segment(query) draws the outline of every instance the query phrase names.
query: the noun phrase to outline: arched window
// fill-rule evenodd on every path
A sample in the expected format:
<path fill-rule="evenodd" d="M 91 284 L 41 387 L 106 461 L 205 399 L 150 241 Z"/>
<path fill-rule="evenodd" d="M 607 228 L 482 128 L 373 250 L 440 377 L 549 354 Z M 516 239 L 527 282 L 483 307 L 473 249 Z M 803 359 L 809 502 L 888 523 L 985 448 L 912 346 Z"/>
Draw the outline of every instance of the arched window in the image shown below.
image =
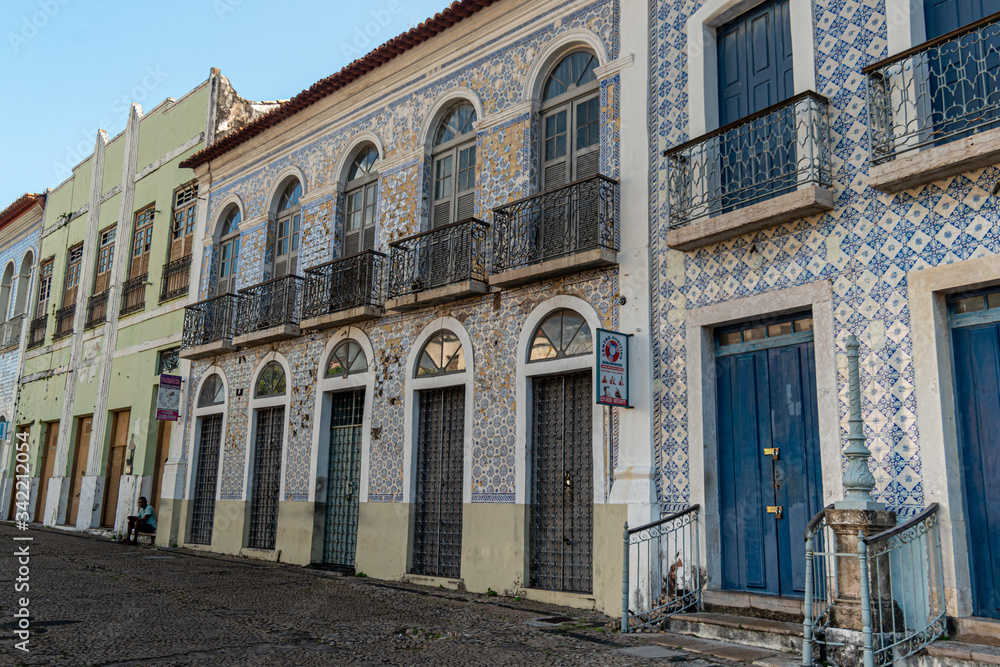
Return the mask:
<path fill-rule="evenodd" d="M 529 350 L 528 362 L 534 362 L 593 354 L 593 344 L 590 330 L 584 318 L 574 311 L 567 309 L 559 309 L 545 318 L 535 331 Z"/>
<path fill-rule="evenodd" d="M 476 112 L 471 104 L 464 102 L 454 106 L 444 117 L 434 137 L 431 228 L 467 219 L 473 216 L 475 200 L 477 147 L 475 131 L 473 125 L 477 119 Z"/>
<path fill-rule="evenodd" d="M 198 402 L 198 407 L 208 407 L 223 404 L 225 399 L 224 385 L 221 377 L 217 374 L 213 374 L 204 383 Z"/>
<path fill-rule="evenodd" d="M 10 303 L 10 298 L 15 268 L 13 262 L 10 262 L 5 269 L 2 276 L 2 281 L 0 281 L 0 323 L 7 320 Z"/>
<path fill-rule="evenodd" d="M 286 391 L 286 377 L 283 367 L 277 362 L 270 362 L 262 371 L 258 378 L 255 391 L 255 397 L 260 398 L 285 395 Z"/>
<path fill-rule="evenodd" d="M 13 315 L 26 315 L 27 309 L 29 284 L 31 271 L 34 260 L 33 253 L 29 251 L 23 258 L 16 282 L 16 294 L 14 302 L 14 308 Z"/>
<path fill-rule="evenodd" d="M 301 210 L 300 200 L 302 189 L 300 182 L 296 179 L 287 185 L 280 196 L 276 212 L 276 219 L 274 257 L 274 278 L 295 274 L 297 267 L 297 256 L 299 247 Z"/>
<path fill-rule="evenodd" d="M 216 292 L 218 296 L 236 291 L 236 278 L 238 267 L 238 260 L 240 252 L 240 230 L 241 214 L 238 207 L 233 206 L 226 215 L 223 221 L 220 233 L 220 243 L 219 272 Z"/>
<path fill-rule="evenodd" d="M 588 51 L 577 51 L 563 58 L 550 74 L 544 85 L 541 111 L 542 129 L 542 191 L 559 188 L 572 181 L 596 176 L 599 171 L 599 141 L 600 125 L 599 84 L 595 72 L 598 62 L 596 57 Z"/>
<path fill-rule="evenodd" d="M 466 368 L 464 351 L 458 337 L 450 331 L 443 331 L 434 335 L 425 345 L 420 355 L 416 373 L 417 377 L 463 372 Z"/>
<path fill-rule="evenodd" d="M 340 344 L 334 349 L 329 358 L 326 371 L 326 377 L 347 376 L 356 373 L 362 373 L 368 371 L 368 365 L 366 357 L 360 345 L 351 339 Z"/>
<path fill-rule="evenodd" d="M 377 164 L 379 159 L 378 151 L 373 144 L 365 144 L 351 162 L 346 178 L 344 218 L 344 243 L 343 256 L 349 256 L 362 251 L 373 249 L 375 241 L 376 205 L 378 178 Z"/>

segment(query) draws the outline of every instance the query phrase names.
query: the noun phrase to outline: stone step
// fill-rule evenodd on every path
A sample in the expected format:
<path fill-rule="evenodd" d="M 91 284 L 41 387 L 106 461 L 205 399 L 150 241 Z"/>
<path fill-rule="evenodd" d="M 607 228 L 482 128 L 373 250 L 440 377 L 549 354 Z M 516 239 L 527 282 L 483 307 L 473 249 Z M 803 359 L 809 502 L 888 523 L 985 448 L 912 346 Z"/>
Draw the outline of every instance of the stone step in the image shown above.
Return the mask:
<path fill-rule="evenodd" d="M 638 636 L 654 644 L 717 659 L 739 661 L 763 667 L 800 667 L 802 658 L 789 653 L 716 640 L 700 638 L 667 632 L 642 634 Z"/>
<path fill-rule="evenodd" d="M 801 624 L 804 617 L 804 599 L 757 594 L 746 592 L 705 589 L 702 594 L 703 611 L 740 616 L 747 616 Z"/>
<path fill-rule="evenodd" d="M 1000 647 L 981 644 L 975 644 L 958 641 L 939 641 L 930 644 L 921 654 L 907 659 L 906 663 L 908 667 L 968 667 L 984 665 L 1000 665 Z"/>
<path fill-rule="evenodd" d="M 801 653 L 802 645 L 802 625 L 789 622 L 708 612 L 686 614 L 677 614 L 664 621 L 663 629 L 671 633 L 727 642 L 747 647 L 753 647 L 781 653 Z"/>
<path fill-rule="evenodd" d="M 1000 646 L 1000 619 L 994 619 L 973 617 L 949 619 L 949 632 L 954 640 L 974 644 L 981 644 L 993 646 Z"/>

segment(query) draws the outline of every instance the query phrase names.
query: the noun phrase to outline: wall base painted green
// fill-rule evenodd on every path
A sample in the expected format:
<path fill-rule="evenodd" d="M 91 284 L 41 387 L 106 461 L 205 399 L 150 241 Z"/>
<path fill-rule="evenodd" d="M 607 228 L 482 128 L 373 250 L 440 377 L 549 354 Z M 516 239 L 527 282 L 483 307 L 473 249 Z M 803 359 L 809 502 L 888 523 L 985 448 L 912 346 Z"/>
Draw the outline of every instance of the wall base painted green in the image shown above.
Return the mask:
<path fill-rule="evenodd" d="M 359 524 L 356 555 L 356 570 L 376 578 L 385 579 L 400 579 L 406 572 L 410 530 L 411 505 L 400 503 L 369 503 L 361 502 L 359 509 Z"/>

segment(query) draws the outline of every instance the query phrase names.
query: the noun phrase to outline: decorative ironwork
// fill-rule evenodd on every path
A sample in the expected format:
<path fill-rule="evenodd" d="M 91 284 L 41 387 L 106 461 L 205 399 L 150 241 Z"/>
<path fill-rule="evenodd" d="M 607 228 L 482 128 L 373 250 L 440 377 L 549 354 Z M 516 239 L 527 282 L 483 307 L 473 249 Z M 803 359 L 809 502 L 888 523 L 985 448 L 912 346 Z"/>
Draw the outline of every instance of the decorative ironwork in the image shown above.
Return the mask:
<path fill-rule="evenodd" d="M 670 225 L 674 228 L 689 224 L 696 220 L 761 202 L 809 186 L 832 186 L 828 99 L 813 92 L 806 92 L 666 151 L 668 200 L 670 209 Z"/>
<path fill-rule="evenodd" d="M 197 466 L 193 497 L 192 518 L 190 541 L 196 544 L 210 544 L 213 530 L 216 493 L 222 429 L 222 413 L 199 418 L 200 433 L 198 447 Z"/>
<path fill-rule="evenodd" d="M 240 296 L 233 294 L 226 294 L 212 298 L 185 307 L 184 324 L 182 338 L 182 349 L 187 349 L 219 341 L 231 340 L 235 334 L 236 312 Z"/>
<path fill-rule="evenodd" d="M 161 279 L 161 293 L 159 299 L 160 303 L 187 295 L 189 287 L 192 256 L 188 255 L 164 264 Z"/>
<path fill-rule="evenodd" d="M 622 603 L 622 632 L 628 632 L 660 622 L 676 613 L 695 611 L 699 608 L 704 581 L 700 569 L 698 523 L 700 506 L 696 504 L 647 524 L 630 529 L 626 522 L 623 535 L 624 547 Z M 634 603 L 630 604 L 629 595 L 635 595 Z"/>
<path fill-rule="evenodd" d="M 856 559 L 858 554 L 836 553 L 836 538 L 826 519 L 826 512 L 834 509 L 834 505 L 830 504 L 815 515 L 807 525 L 805 532 L 806 549 L 804 614 L 803 627 L 803 664 L 811 667 L 814 663 L 813 655 L 821 656 L 827 645 L 826 635 L 831 623 L 831 612 L 839 592 L 838 576 L 839 564 L 838 559 Z"/>
<path fill-rule="evenodd" d="M 602 249 L 618 251 L 618 181 L 599 175 L 591 178 L 577 181 L 566 186 L 529 197 L 494 209 L 493 260 L 492 270 L 494 274 L 589 250 Z"/>
<path fill-rule="evenodd" d="M 326 504 L 323 562 L 351 567 L 355 565 L 355 558 L 359 511 L 359 498 L 361 463 L 361 442 L 365 393 L 364 389 L 332 393 Z"/>
<path fill-rule="evenodd" d="M 379 307 L 383 305 L 382 288 L 383 272 L 386 259 L 384 254 L 369 250 L 352 256 L 332 261 L 306 270 L 307 278 L 303 300 L 303 316 L 307 318 L 316 317 L 354 308 L 368 306 Z"/>
<path fill-rule="evenodd" d="M 253 481 L 248 546 L 252 548 L 265 549 L 273 549 L 275 545 L 279 495 L 283 429 L 285 414 L 284 406 L 256 410 L 256 430 L 253 469 Z"/>
<path fill-rule="evenodd" d="M 593 570 L 593 456 L 591 405 L 594 399 L 591 371 L 581 373 L 533 378 L 531 470 L 529 521 L 529 585 L 536 588 L 591 593 Z"/>
<path fill-rule="evenodd" d="M 0 327 L 0 349 L 4 349 L 17 347 L 20 342 L 21 333 L 25 316 L 21 314 L 12 317 Z"/>
<path fill-rule="evenodd" d="M 467 220 L 447 225 L 390 243 L 390 268 L 388 284 L 388 297 L 393 298 L 455 283 L 468 280 L 487 282 L 487 243 L 489 224 L 472 217 Z"/>
<path fill-rule="evenodd" d="M 47 316 L 43 315 L 36 318 L 30 322 L 29 331 L 29 337 L 27 349 L 33 349 L 42 346 L 44 343 L 47 320 Z"/>
<path fill-rule="evenodd" d="M 419 412 L 419 437 L 417 453 L 415 516 L 412 573 L 455 578 L 460 577 L 461 555 L 465 386 L 459 386 L 418 392 Z"/>
<path fill-rule="evenodd" d="M 122 283 L 122 298 L 120 311 L 119 315 L 123 316 L 143 310 L 145 306 L 145 293 L 147 284 L 148 274 L 143 274 L 127 280 Z"/>
<path fill-rule="evenodd" d="M 56 311 L 55 318 L 56 322 L 55 331 L 53 334 L 53 341 L 60 340 L 73 334 L 73 323 L 75 312 L 75 304 L 63 308 Z"/>
<path fill-rule="evenodd" d="M 301 276 L 288 275 L 240 290 L 240 299 L 237 309 L 236 333 L 240 335 L 284 325 L 296 325 L 300 322 L 303 286 L 305 281 Z"/>
<path fill-rule="evenodd" d="M 89 329 L 103 324 L 106 320 L 107 306 L 109 291 L 104 291 L 93 295 L 88 299 L 85 325 L 85 329 Z"/>
<path fill-rule="evenodd" d="M 167 373 L 178 369 L 180 360 L 179 353 L 181 348 L 175 347 L 159 351 L 157 365 L 157 375 Z"/>
<path fill-rule="evenodd" d="M 1000 12 L 864 68 L 868 81 L 868 103 L 872 149 L 871 163 L 878 164 L 892 160 L 896 155 L 947 142 L 1000 126 L 1000 91 L 995 62 L 1000 42 Z"/>

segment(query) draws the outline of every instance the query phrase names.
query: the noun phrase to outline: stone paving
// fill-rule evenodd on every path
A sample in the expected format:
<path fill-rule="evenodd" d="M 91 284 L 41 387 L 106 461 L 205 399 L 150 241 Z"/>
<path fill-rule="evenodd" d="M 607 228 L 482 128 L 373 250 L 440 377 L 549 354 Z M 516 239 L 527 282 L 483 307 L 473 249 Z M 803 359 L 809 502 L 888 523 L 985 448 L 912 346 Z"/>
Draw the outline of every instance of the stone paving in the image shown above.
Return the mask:
<path fill-rule="evenodd" d="M 0 578 L 2 614 L 0 641 L 0 665 L 574 665 L 632 665 L 683 664 L 687 667 L 730 666 L 738 663 L 704 657 L 604 628 L 607 616 L 505 597 L 489 597 L 210 554 L 188 550 L 119 545 L 91 535 L 35 528 L 23 533 L 6 522 L 0 525 Z M 32 621 L 29 654 L 15 649 L 15 599 L 27 594 Z M 17 564 L 13 556 L 19 536 L 31 536 L 29 593 L 14 593 Z M 569 622 L 538 622 L 552 617 L 569 617 Z"/>

